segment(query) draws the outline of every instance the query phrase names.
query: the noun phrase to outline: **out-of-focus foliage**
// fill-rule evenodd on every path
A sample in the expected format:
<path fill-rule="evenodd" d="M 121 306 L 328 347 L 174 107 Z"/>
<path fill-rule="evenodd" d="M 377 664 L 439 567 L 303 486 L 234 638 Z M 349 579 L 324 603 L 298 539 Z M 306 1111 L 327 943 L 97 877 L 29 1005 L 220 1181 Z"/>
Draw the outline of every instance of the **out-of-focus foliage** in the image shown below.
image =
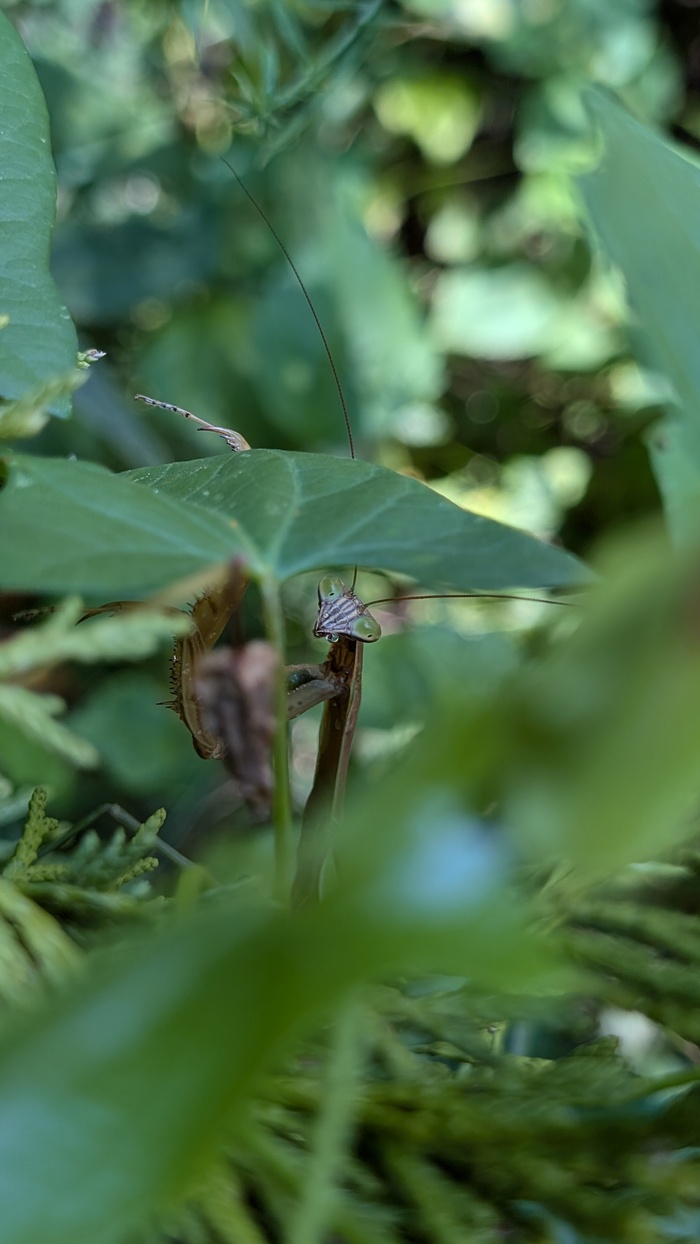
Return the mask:
<path fill-rule="evenodd" d="M 0 230 L 0 338 L 2 469 L 0 480 L 0 1163 L 4 1244 L 284 1244 L 428 1244 L 693 1240 L 700 1234 L 697 979 L 700 951 L 698 839 L 698 585 L 696 164 L 661 133 L 694 142 L 700 126 L 693 9 L 652 0 L 134 0 L 14 0 L 0 19 L 0 181 L 13 228 Z M 181 611 L 216 581 L 234 552 L 253 586 L 224 639 L 237 644 L 263 627 L 279 646 L 282 585 L 291 660 L 319 659 L 308 641 L 317 571 L 360 562 L 359 594 L 381 602 L 406 580 L 432 589 L 582 587 L 591 576 L 560 544 L 593 562 L 599 582 L 559 611 L 532 601 L 375 605 L 385 638 L 369 647 L 346 819 L 319 905 L 289 912 L 273 899 L 273 833 L 252 824 L 223 768 L 197 757 L 182 723 L 168 712 L 164 648 L 192 625 Z M 348 462 L 344 422 L 322 342 L 280 247 L 221 156 L 253 192 L 301 271 L 334 353 L 361 462 Z M 175 412 L 132 405 L 138 390 L 240 431 L 255 448 L 236 457 Z M 53 273 L 80 337 L 80 356 L 45 269 L 53 196 L 42 90 L 47 102 L 59 187 Z M 317 738 L 304 717 L 294 729 L 294 817 L 309 787 Z M 21 614 L 62 591 L 116 610 L 84 621 L 74 599 L 37 621 Z M 656 472 L 671 537 L 646 524 L 659 505 Z M 181 644 L 170 664 L 172 690 L 187 676 Z M 274 810 L 278 857 L 285 810 L 278 787 Z M 644 517 L 624 539 L 611 530 Z"/>
<path fill-rule="evenodd" d="M 51 232 L 55 216 L 55 174 L 49 145 L 48 118 L 40 88 L 31 68 L 26 50 L 11 24 L 4 17 L 0 22 L 0 58 L 3 68 L 0 90 L 0 111 L 4 120 L 0 135 L 0 162 L 3 168 L 2 213 L 4 240 L 0 278 L 0 428 L 4 427 L 4 434 L 17 436 L 40 430 L 42 409 L 66 412 L 66 397 L 75 385 L 66 385 L 63 393 L 55 378 L 70 368 L 75 361 L 76 345 L 75 331 L 67 312 L 60 303 L 48 269 Z M 28 428 L 8 404 L 12 399 L 25 398 L 27 389 L 39 390 L 32 396 L 36 423 Z"/>
<path fill-rule="evenodd" d="M 6 641 L 0 650 L 0 729 L 40 742 L 47 749 L 80 767 L 95 767 L 99 762 L 99 753 L 88 740 L 77 736 L 54 718 L 65 709 L 65 702 L 57 695 L 38 692 L 32 688 L 32 683 L 55 664 L 68 660 L 91 664 L 106 661 L 132 661 L 150 655 L 162 642 L 173 635 L 186 633 L 190 625 L 188 617 L 175 618 L 153 610 L 136 610 L 121 617 L 96 619 L 78 631 L 76 626 L 84 612 L 82 602 L 72 597 L 42 624 Z"/>

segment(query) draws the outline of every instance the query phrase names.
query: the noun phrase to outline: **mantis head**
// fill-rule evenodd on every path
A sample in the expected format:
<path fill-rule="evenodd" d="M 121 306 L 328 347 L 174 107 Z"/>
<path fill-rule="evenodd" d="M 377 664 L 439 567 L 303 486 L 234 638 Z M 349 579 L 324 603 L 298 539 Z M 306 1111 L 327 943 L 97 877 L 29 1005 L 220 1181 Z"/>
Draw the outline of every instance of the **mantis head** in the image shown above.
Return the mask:
<path fill-rule="evenodd" d="M 313 631 L 314 636 L 318 638 L 326 638 L 333 644 L 342 636 L 365 643 L 374 642 L 381 637 L 381 628 L 362 601 L 336 576 L 328 575 L 321 580 L 318 587 L 319 608 Z"/>

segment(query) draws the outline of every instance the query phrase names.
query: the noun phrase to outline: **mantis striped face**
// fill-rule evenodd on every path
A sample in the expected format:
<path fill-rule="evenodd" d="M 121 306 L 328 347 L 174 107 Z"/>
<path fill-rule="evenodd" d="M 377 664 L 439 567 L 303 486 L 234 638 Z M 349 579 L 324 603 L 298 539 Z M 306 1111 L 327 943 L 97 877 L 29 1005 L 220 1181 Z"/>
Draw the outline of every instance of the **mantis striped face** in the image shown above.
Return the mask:
<path fill-rule="evenodd" d="M 364 604 L 351 589 L 346 587 L 338 576 L 328 575 L 321 580 L 318 587 L 318 596 L 319 608 L 313 631 L 314 636 L 318 638 L 326 638 L 332 643 L 336 643 L 341 636 L 366 643 L 377 641 L 381 636 L 381 627 Z"/>

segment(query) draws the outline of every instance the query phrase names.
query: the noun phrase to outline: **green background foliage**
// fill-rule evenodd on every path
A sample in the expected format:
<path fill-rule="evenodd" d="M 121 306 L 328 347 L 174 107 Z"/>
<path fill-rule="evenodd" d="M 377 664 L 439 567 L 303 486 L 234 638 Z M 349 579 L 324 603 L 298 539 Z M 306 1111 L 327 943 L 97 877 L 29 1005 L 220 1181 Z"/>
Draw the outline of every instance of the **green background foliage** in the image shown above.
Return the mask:
<path fill-rule="evenodd" d="M 700 683 L 697 630 L 700 381 L 695 336 L 698 291 L 696 18 L 685 5 L 644 0 L 501 0 L 106 2 L 15 3 L 0 14 L 0 177 L 4 222 L 0 246 L 0 782 L 0 1156 L 4 1242 L 221 1244 L 555 1241 L 697 1239 L 700 915 L 697 795 Z M 168 647 L 189 626 L 183 610 L 235 554 L 256 582 L 224 638 L 224 647 L 267 633 L 292 662 L 322 659 L 310 636 L 317 574 L 357 566 L 364 600 L 398 591 L 569 590 L 574 610 L 529 601 L 425 602 L 378 610 L 386 635 L 370 648 L 346 813 L 323 903 L 289 912 L 273 885 L 273 828 L 250 814 L 225 766 L 196 756 L 184 725 L 166 712 Z M 341 409 L 322 343 L 284 254 L 221 156 L 230 161 L 293 256 L 324 325 L 346 398 L 359 461 L 350 461 Z M 292 807 L 295 830 L 314 770 L 315 724 L 301 717 L 293 729 Z M 141 391 L 241 432 L 255 448 L 239 456 L 174 413 L 133 404 Z M 118 598 L 142 605 L 84 619 L 85 608 Z"/>

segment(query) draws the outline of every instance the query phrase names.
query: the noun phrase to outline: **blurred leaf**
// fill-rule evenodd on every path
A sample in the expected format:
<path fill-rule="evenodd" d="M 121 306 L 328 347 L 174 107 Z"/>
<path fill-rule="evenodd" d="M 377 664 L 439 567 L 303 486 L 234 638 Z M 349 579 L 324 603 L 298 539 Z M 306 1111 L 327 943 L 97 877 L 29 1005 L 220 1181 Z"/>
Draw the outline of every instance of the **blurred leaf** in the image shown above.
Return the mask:
<path fill-rule="evenodd" d="M 257 301 L 252 314 L 251 339 L 248 345 L 246 368 L 269 421 L 287 441 L 299 446 L 312 446 L 316 443 L 342 443 L 345 431 L 337 390 L 321 337 L 312 318 L 303 308 L 301 291 L 289 272 L 282 267 Z M 339 370 L 352 424 L 357 425 L 355 392 L 357 380 L 345 362 L 343 345 L 331 329 L 325 329 L 336 366 Z M 334 323 L 326 289 L 307 279 L 305 283 L 322 323 Z"/>
<path fill-rule="evenodd" d="M 0 939 L 2 946 L 0 973 L 0 994 L 3 1003 L 10 1002 L 17 1011 L 26 1010 L 28 1006 L 35 1005 L 45 999 L 47 983 L 54 988 L 76 978 L 80 963 L 78 951 L 60 924 L 3 877 L 0 881 Z"/>
<path fill-rule="evenodd" d="M 143 794 L 165 789 L 172 793 L 174 784 L 186 781 L 189 774 L 197 776 L 198 761 L 189 736 L 175 716 L 162 702 L 165 696 L 164 682 L 140 673 L 125 672 L 116 675 L 101 683 L 79 707 L 70 714 L 69 725 L 80 734 L 90 739 L 101 754 L 103 769 L 129 794 Z"/>
<path fill-rule="evenodd" d="M 518 128 L 515 143 L 515 156 L 520 170 L 529 173 L 547 173 L 558 166 L 564 169 L 581 168 L 583 159 L 590 165 L 591 151 L 591 134 L 581 93 L 587 82 L 583 69 L 575 76 L 567 66 L 567 71 L 547 77 L 539 84 L 530 88 L 521 104 L 518 115 Z"/>
<path fill-rule="evenodd" d="M 156 939 L 134 943 L 95 964 L 87 980 L 6 1039 L 0 1051 L 0 1164 L 4 1172 L 3 1239 L 10 1244 L 117 1244 L 196 1182 L 231 1111 L 241 1107 L 259 1072 L 291 1037 L 360 980 L 404 965 L 442 965 L 447 972 L 471 975 L 483 982 L 541 980 L 551 971 L 548 959 L 510 900 L 497 899 L 499 880 L 477 890 L 463 875 L 450 877 L 451 904 L 439 902 L 445 842 L 433 841 L 428 825 L 420 846 L 385 857 L 383 871 L 338 893 L 334 902 L 301 916 L 273 910 L 236 909 L 221 901 L 197 917 L 167 926 Z M 411 877 L 421 871 L 433 877 L 433 888 L 416 894 Z M 463 863 L 466 868 L 471 847 L 467 838 Z"/>
<path fill-rule="evenodd" d="M 82 602 L 76 598 L 67 600 L 43 621 L 14 635 L 0 646 L 0 678 L 22 675 L 34 668 L 44 668 L 59 661 L 72 660 L 84 663 L 137 660 L 149 655 L 165 640 L 170 641 L 173 636 L 186 634 L 192 627 L 189 616 L 177 612 L 140 608 L 94 618 L 77 627 L 84 612 Z"/>
<path fill-rule="evenodd" d="M 86 372 L 75 368 L 65 375 L 48 381 L 25 393 L 22 397 L 0 405 L 0 439 L 27 438 L 37 434 L 44 426 L 51 410 L 60 407 L 63 399 L 70 397 L 87 379 Z"/>
<path fill-rule="evenodd" d="M 700 170 L 687 152 L 682 154 L 598 91 L 589 95 L 589 106 L 603 137 L 604 149 L 600 166 L 579 181 L 592 222 L 612 262 L 622 270 L 635 320 L 634 328 L 644 360 L 671 380 L 678 402 L 678 431 L 671 429 L 667 444 L 678 444 L 680 453 L 664 447 L 665 436 L 658 442 L 653 458 L 667 504 L 675 511 L 674 528 L 677 533 L 683 525 L 678 518 L 687 498 L 691 473 L 700 472 L 700 364 L 696 327 L 700 319 L 700 226 L 696 207 L 700 190 Z"/>
<path fill-rule="evenodd" d="M 225 423 L 233 411 L 243 413 L 243 419 L 236 422 L 236 428 L 243 435 L 259 444 L 259 430 L 251 416 L 251 399 L 249 375 L 255 368 L 255 358 L 251 340 L 251 307 L 246 301 L 230 299 L 213 299 L 206 305 L 178 310 L 160 332 L 148 337 L 136 364 L 142 391 L 177 403 L 215 423 Z M 188 440 L 194 453 L 217 452 L 216 441 L 196 435 L 193 426 L 173 416 L 150 409 L 139 422 L 165 430 L 171 440 L 176 435 Z M 270 385 L 275 387 L 281 364 L 275 347 L 268 350 L 260 360 L 260 370 L 264 368 Z M 275 368 L 270 367 L 270 357 L 275 359 Z"/>
<path fill-rule="evenodd" d="M 588 597 L 587 614 L 579 630 L 542 662 L 525 668 L 509 687 L 492 722 L 491 744 L 504 777 L 504 819 L 512 826 L 520 846 L 553 859 L 570 861 L 588 877 L 602 876 L 634 860 L 644 860 L 688 835 L 690 816 L 697 797 L 697 757 L 700 746 L 700 632 L 698 628 L 698 550 L 673 560 L 662 543 L 644 533 L 613 548 L 602 567 L 608 582 Z M 488 749 L 487 733 L 482 723 L 479 746 Z"/>
<path fill-rule="evenodd" d="M 477 132 L 481 111 L 479 93 L 463 74 L 451 74 L 444 67 L 438 72 L 404 77 L 395 76 L 380 86 L 375 99 L 375 108 L 384 127 L 391 132 L 411 136 L 428 160 L 438 164 L 451 164 L 463 157 L 469 148 Z"/>
<path fill-rule="evenodd" d="M 59 756 L 40 739 L 30 738 L 0 717 L 0 755 L 2 759 L 2 773 L 11 779 L 15 786 L 32 789 L 42 782 L 50 789 L 52 797 L 64 801 L 68 799 L 75 786 L 76 778 L 74 766 Z"/>
<path fill-rule="evenodd" d="M 658 485 L 663 499 L 666 519 L 671 537 L 679 547 L 693 546 L 700 528 L 700 460 L 688 445 L 688 441 L 693 439 L 686 424 L 669 417 L 665 421 L 651 429 L 645 439 Z"/>
<path fill-rule="evenodd" d="M 58 756 L 79 767 L 95 767 L 100 759 L 92 743 L 79 737 L 54 718 L 65 709 L 65 702 L 58 696 L 39 694 L 20 686 L 6 684 L 0 686 L 0 718 L 16 733 L 24 734 Z"/>
<path fill-rule="evenodd" d="M 384 634 L 381 643 L 369 646 L 364 657 L 364 674 L 360 725 L 388 729 L 399 723 L 423 721 L 441 701 L 448 702 L 453 698 L 455 685 L 459 686 L 461 694 L 473 700 L 491 697 L 503 681 L 514 672 L 518 662 L 517 647 L 509 635 L 496 633 L 467 635 L 443 625 L 427 625 L 415 629 L 411 627 L 397 634 Z"/>
<path fill-rule="evenodd" d="M 0 166 L 3 189 L 3 231 L 0 246 L 0 314 L 10 317 L 6 327 L 0 333 L 0 396 L 13 400 L 75 366 L 78 341 L 71 321 L 61 305 L 49 271 L 49 244 L 55 213 L 55 173 L 50 156 L 47 111 L 30 58 L 11 23 L 0 12 L 0 114 L 4 120 L 0 132 Z M 54 399 L 49 407 L 54 414 L 66 414 L 67 402 Z"/>
<path fill-rule="evenodd" d="M 163 228 L 148 219 L 133 219 L 105 224 L 66 222 L 57 230 L 55 250 L 54 271 L 76 321 L 101 326 L 119 323 L 138 305 L 147 299 L 165 301 L 197 288 L 198 283 L 213 279 L 219 268 L 213 256 L 218 254 L 221 244 L 215 240 L 221 229 L 219 217 L 204 204 L 196 204 L 191 213 L 181 213 L 171 228 Z"/>
<path fill-rule="evenodd" d="M 453 270 L 442 274 L 437 281 L 433 298 L 433 330 L 444 350 L 473 357 L 500 360 L 523 358 L 536 355 L 552 345 L 565 304 L 535 267 L 520 262 L 491 269 L 473 267 Z"/>
<path fill-rule="evenodd" d="M 425 729 L 411 744 L 405 756 L 358 805 L 347 830 L 350 838 L 360 822 L 412 824 L 433 798 L 436 808 L 453 800 L 453 815 L 468 819 L 485 807 L 498 807 L 500 824 L 490 814 L 486 832 L 498 841 L 504 828 L 512 835 L 513 848 L 530 859 L 575 869 L 574 885 L 604 877 L 633 862 L 644 861 L 688 836 L 697 796 L 697 757 L 700 750 L 700 632 L 698 625 L 699 557 L 672 560 L 666 551 L 651 557 L 649 535 L 635 544 L 624 543 L 605 565 L 607 582 L 587 598 L 586 615 L 577 631 L 540 660 L 526 663 L 506 677 L 486 704 L 456 677 L 450 697 L 432 710 Z"/>
<path fill-rule="evenodd" d="M 418 402 L 432 402 L 440 396 L 445 384 L 444 360 L 439 347 L 429 330 L 405 273 L 397 259 L 368 234 L 361 220 L 368 187 L 360 178 L 346 175 L 341 181 L 336 175 L 337 191 L 327 204 L 324 219 L 322 261 L 324 271 L 331 274 L 332 288 L 346 340 L 353 390 L 357 395 L 361 432 L 375 437 L 395 425 L 396 413 Z"/>

